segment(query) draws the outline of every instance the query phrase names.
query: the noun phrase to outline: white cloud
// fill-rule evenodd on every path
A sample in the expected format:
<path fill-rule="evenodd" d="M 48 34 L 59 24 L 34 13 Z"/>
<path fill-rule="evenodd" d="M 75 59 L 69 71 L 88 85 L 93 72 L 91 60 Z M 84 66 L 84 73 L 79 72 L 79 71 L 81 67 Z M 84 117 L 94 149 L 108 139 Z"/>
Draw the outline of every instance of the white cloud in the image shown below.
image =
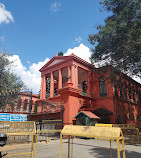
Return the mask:
<path fill-rule="evenodd" d="M 68 52 L 63 55 L 67 56 L 73 53 L 84 60 L 87 60 L 85 61 L 90 62 L 90 59 L 89 59 L 91 55 L 91 52 L 89 48 L 83 44 L 81 43 L 79 46 L 72 49 L 70 48 L 66 51 Z"/>
<path fill-rule="evenodd" d="M 11 22 L 14 22 L 14 19 L 10 11 L 6 10 L 5 5 L 1 3 L 0 4 L 0 24 L 5 23 L 7 24 Z"/>
<path fill-rule="evenodd" d="M 75 41 L 77 41 L 79 44 L 82 40 L 82 38 L 80 36 L 76 38 Z"/>
<path fill-rule="evenodd" d="M 15 74 L 21 77 L 22 80 L 27 88 L 28 89 L 33 89 L 31 90 L 38 93 L 40 89 L 41 79 L 41 73 L 39 71 L 40 68 L 49 61 L 49 58 L 47 58 L 42 62 L 34 63 L 30 66 L 29 67 L 28 69 L 23 65 L 18 55 L 12 55 L 14 56 L 10 56 L 7 58 L 11 61 L 14 61 L 13 65 L 12 63 L 11 71 Z"/>
<path fill-rule="evenodd" d="M 52 12 L 56 12 L 59 11 L 60 7 L 61 7 L 61 3 L 60 2 L 56 2 L 56 1 L 52 3 L 50 8 Z"/>

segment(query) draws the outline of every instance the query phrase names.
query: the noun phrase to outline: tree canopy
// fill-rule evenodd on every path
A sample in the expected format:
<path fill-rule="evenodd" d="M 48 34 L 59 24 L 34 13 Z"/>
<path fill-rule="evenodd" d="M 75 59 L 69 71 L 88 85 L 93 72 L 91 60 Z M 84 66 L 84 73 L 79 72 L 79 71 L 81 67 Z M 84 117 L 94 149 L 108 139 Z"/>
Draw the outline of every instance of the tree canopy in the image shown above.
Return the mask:
<path fill-rule="evenodd" d="M 107 17 L 105 20 L 105 24 L 104 26 L 100 25 L 96 27 L 98 31 L 96 34 L 89 35 L 89 39 L 90 43 L 94 45 L 95 47 L 96 48 L 92 49 L 91 61 L 94 62 L 100 62 L 102 63 L 111 65 L 125 73 L 128 73 L 132 75 L 137 75 L 141 77 L 141 1 L 139 0 L 102 0 L 104 1 L 100 1 L 100 2 L 104 9 L 111 13 L 111 16 Z M 105 61 L 107 62 L 102 62 Z"/>
<path fill-rule="evenodd" d="M 0 53 L 0 107 L 3 111 L 4 109 L 6 104 L 11 104 L 9 105 L 14 106 L 15 98 L 17 98 L 17 94 L 18 94 L 23 85 L 23 81 L 22 83 L 21 79 L 11 72 L 10 73 L 11 62 L 8 60 L 7 55 L 6 53 Z"/>

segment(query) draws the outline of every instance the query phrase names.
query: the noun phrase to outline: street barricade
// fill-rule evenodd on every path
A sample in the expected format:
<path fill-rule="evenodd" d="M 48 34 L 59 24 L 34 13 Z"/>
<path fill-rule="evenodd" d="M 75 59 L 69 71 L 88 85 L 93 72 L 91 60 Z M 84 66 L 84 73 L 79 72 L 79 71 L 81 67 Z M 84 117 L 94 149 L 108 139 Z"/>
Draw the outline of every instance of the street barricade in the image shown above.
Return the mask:
<path fill-rule="evenodd" d="M 72 144 L 74 143 L 70 143 L 70 139 L 72 139 L 76 136 L 82 137 L 95 138 L 106 140 L 110 141 L 110 154 L 111 158 L 112 158 L 112 154 L 111 141 L 116 141 L 117 143 L 117 158 L 120 158 L 120 151 L 122 151 L 123 157 L 124 158 L 125 158 L 124 138 L 122 132 L 120 128 L 116 127 L 103 127 L 87 126 L 83 126 L 69 125 L 65 125 L 63 129 L 60 134 L 60 158 L 62 157 L 62 136 L 68 137 L 68 158 L 70 158 L 70 144 L 74 145 Z M 122 144 L 121 149 L 120 146 L 120 141 Z"/>
<path fill-rule="evenodd" d="M 113 125 L 112 124 L 108 124 L 96 123 L 95 126 L 98 127 L 113 127 Z"/>
<path fill-rule="evenodd" d="M 95 126 L 98 127 L 117 127 L 121 128 L 123 135 L 125 138 L 126 142 L 139 143 L 140 141 L 139 129 L 137 128 L 136 127 L 134 123 L 128 124 L 108 124 L 96 123 Z"/>
<path fill-rule="evenodd" d="M 60 133 L 62 129 L 62 120 L 43 120 L 39 122 L 36 122 L 36 128 L 38 137 L 38 141 L 46 141 L 47 143 L 51 141 L 51 139 L 59 139 Z"/>
<path fill-rule="evenodd" d="M 136 127 L 134 123 L 130 124 L 113 124 L 113 127 L 120 127 L 122 131 L 125 138 L 127 139 L 126 142 L 133 143 L 139 143 L 140 142 L 140 138 L 139 129 L 137 128 Z"/>
<path fill-rule="evenodd" d="M 4 152 L 9 152 L 5 155 L 12 158 L 14 157 L 18 157 L 19 156 L 20 158 L 23 157 L 30 156 L 30 158 L 36 157 L 37 147 L 37 140 L 36 129 L 35 122 L 31 121 L 27 121 L 29 122 L 0 122 L 0 133 L 5 133 L 7 136 L 8 137 L 7 141 L 7 145 L 0 149 L 0 150 Z M 35 149 L 34 147 L 34 138 L 36 141 Z M 31 145 L 26 143 L 29 143 L 31 140 Z M 15 145 L 14 146 L 12 145 L 11 144 L 11 143 Z"/>

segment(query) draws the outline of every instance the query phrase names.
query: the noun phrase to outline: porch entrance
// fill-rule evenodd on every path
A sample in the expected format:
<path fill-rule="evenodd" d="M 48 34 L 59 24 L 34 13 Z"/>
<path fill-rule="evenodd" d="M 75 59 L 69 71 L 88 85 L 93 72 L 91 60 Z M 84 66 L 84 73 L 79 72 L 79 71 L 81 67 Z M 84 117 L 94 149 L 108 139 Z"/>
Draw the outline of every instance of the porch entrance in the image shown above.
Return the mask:
<path fill-rule="evenodd" d="M 93 111 L 93 113 L 97 115 L 97 116 L 101 118 L 102 119 L 98 120 L 99 123 L 103 123 L 108 124 L 110 123 L 110 115 L 113 114 L 112 112 L 105 108 L 100 108 Z"/>

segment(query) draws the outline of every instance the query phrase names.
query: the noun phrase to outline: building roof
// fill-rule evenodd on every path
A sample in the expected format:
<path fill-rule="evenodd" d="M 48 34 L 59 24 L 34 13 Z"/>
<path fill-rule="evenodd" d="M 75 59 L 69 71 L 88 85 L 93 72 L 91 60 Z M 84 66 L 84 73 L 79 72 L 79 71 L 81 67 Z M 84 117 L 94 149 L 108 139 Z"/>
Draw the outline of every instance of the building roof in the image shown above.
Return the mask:
<path fill-rule="evenodd" d="M 43 71 L 47 68 L 52 68 L 52 66 L 56 66 L 61 63 L 64 62 L 72 60 L 74 60 L 78 62 L 87 66 L 95 68 L 95 66 L 84 60 L 80 58 L 72 53 L 71 55 L 67 56 L 58 56 L 56 55 L 43 66 L 39 71 L 42 72 Z"/>
<path fill-rule="evenodd" d="M 100 119 L 101 118 L 89 111 L 80 111 L 74 118 L 78 117 L 81 113 L 82 113 L 90 118 L 96 119 Z"/>
<path fill-rule="evenodd" d="M 31 96 L 31 93 L 24 92 L 20 92 L 19 95 L 27 96 Z M 39 98 L 39 95 L 37 94 L 32 94 L 32 97 Z"/>

